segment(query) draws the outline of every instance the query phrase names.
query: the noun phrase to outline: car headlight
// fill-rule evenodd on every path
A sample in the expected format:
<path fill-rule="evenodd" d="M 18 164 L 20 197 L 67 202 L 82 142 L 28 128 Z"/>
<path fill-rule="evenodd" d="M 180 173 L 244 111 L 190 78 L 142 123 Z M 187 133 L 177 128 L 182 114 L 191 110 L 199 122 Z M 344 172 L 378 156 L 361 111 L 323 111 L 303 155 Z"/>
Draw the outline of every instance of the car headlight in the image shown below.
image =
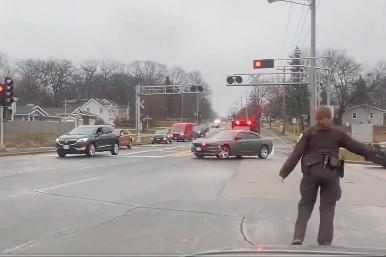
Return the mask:
<path fill-rule="evenodd" d="M 56 143 L 59 144 L 59 138 L 56 138 Z"/>
<path fill-rule="evenodd" d="M 165 137 L 162 139 L 167 140 L 167 138 Z"/>
<path fill-rule="evenodd" d="M 76 142 L 87 142 L 88 140 L 88 138 L 81 138 L 76 140 L 78 141 Z"/>
<path fill-rule="evenodd" d="M 153 138 L 152 136 L 151 140 L 155 139 Z"/>

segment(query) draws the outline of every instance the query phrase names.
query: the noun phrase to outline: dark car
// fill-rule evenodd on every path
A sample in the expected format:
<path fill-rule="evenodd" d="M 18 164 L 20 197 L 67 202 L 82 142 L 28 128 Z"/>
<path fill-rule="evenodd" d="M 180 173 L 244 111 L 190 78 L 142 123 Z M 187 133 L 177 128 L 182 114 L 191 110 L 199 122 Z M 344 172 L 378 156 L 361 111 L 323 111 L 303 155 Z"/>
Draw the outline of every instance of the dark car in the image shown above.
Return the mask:
<path fill-rule="evenodd" d="M 204 127 L 202 126 L 196 126 L 193 128 L 195 135 L 195 137 L 198 138 L 205 137 L 206 133 L 206 131 Z"/>
<path fill-rule="evenodd" d="M 68 154 L 85 154 L 90 157 L 94 156 L 96 152 L 109 151 L 114 155 L 117 155 L 119 151 L 119 137 L 111 126 L 101 125 L 84 125 L 75 128 L 70 132 L 56 139 L 56 150 L 59 157 L 64 157 Z"/>
<path fill-rule="evenodd" d="M 369 158 L 369 161 L 374 162 L 372 163 L 378 164 L 386 168 L 386 142 L 383 142 L 379 143 L 373 144 L 373 147 L 377 149 L 378 151 L 377 153 Z"/>
<path fill-rule="evenodd" d="M 167 129 L 163 129 L 165 130 L 157 130 L 153 136 L 152 139 L 152 144 L 159 143 L 171 144 L 172 143 L 172 139 L 170 135 L 170 131 Z"/>
<path fill-rule="evenodd" d="M 262 159 L 267 158 L 269 154 L 273 152 L 273 144 L 271 140 L 267 138 L 262 138 L 259 134 L 252 132 L 248 131 L 236 130 L 224 130 L 215 135 L 210 138 L 206 139 L 198 139 L 194 141 L 191 150 L 197 158 L 202 158 L 206 156 L 215 156 L 220 159 L 225 159 L 231 156 L 235 156 L 239 157 L 246 156 L 257 156 Z"/>

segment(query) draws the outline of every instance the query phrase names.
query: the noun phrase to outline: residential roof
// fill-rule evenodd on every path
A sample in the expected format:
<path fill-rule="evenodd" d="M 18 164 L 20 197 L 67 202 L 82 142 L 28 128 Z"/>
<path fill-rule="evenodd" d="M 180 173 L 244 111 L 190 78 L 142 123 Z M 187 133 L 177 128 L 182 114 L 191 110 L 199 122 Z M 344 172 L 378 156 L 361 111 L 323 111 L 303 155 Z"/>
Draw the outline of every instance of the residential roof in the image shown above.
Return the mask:
<path fill-rule="evenodd" d="M 16 110 L 15 114 L 27 114 L 31 113 L 34 109 L 35 106 L 27 105 L 25 106 L 16 106 Z"/>
<path fill-rule="evenodd" d="M 49 116 L 49 115 L 44 109 L 39 106 L 30 104 L 23 106 L 16 106 L 16 110 L 15 115 L 26 115 L 31 113 L 36 110 L 38 111 L 45 116 Z"/>
<path fill-rule="evenodd" d="M 365 104 L 360 104 L 362 105 L 357 105 L 349 108 L 345 110 L 348 111 L 358 108 L 363 107 L 361 108 L 368 109 L 372 109 L 380 111 L 386 113 L 386 110 L 376 107 Z"/>
<path fill-rule="evenodd" d="M 66 111 L 64 107 L 47 107 L 43 109 L 51 116 L 55 116 L 64 115 L 65 113 L 69 114 L 73 112 L 76 108 L 71 106 L 70 107 L 66 107 Z"/>
<path fill-rule="evenodd" d="M 80 107 L 84 105 L 90 101 L 93 100 L 102 106 L 106 108 L 110 108 L 112 106 L 117 106 L 117 105 L 114 101 L 106 99 L 90 98 L 92 99 L 76 99 L 66 100 L 67 106 L 68 107 L 70 106 L 76 108 Z"/>

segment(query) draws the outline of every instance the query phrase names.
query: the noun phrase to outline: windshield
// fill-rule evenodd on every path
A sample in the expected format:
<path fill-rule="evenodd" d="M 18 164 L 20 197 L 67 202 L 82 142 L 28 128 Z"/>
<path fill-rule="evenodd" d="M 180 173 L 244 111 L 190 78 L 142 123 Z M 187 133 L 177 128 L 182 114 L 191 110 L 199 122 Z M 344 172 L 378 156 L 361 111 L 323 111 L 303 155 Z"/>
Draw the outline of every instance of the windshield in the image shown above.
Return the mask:
<path fill-rule="evenodd" d="M 334 247 L 386 248 L 386 0 L 0 0 L 0 197 L 0 256 L 58 255 L 186 256 L 202 252 L 280 246 L 298 253 L 298 245 L 314 250 L 326 251 Z M 319 249 L 319 244 L 332 246 Z"/>
<path fill-rule="evenodd" d="M 183 132 L 184 130 L 184 128 L 180 127 L 173 127 L 172 130 L 172 132 Z"/>
<path fill-rule="evenodd" d="M 93 135 L 95 132 L 96 128 L 94 127 L 79 127 L 75 128 L 68 133 L 70 135 Z"/>
<path fill-rule="evenodd" d="M 168 130 L 157 130 L 155 133 L 155 135 L 163 135 L 168 134 Z"/>
<path fill-rule="evenodd" d="M 221 132 L 211 137 L 213 139 L 228 139 L 230 140 L 235 138 L 238 133 L 239 132 L 231 131 L 225 131 Z"/>

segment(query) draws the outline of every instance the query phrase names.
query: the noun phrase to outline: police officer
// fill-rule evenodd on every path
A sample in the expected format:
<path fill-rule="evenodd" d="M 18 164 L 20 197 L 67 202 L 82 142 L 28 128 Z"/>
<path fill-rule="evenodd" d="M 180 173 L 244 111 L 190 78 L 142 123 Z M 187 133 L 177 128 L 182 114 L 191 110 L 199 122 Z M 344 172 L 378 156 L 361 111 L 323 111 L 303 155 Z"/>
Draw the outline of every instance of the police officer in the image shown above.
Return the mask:
<path fill-rule="evenodd" d="M 321 107 L 317 110 L 316 117 L 316 125 L 306 130 L 293 151 L 282 167 L 279 174 L 282 182 L 291 173 L 301 158 L 301 166 L 303 177 L 300 186 L 301 199 L 298 204 L 298 212 L 292 244 L 295 245 L 302 245 L 305 235 L 306 227 L 314 206 L 317 196 L 318 190 L 320 187 L 320 221 L 318 239 L 319 245 L 330 245 L 333 239 L 333 222 L 336 202 L 341 198 L 340 178 L 337 171 L 339 166 L 339 148 L 343 147 L 354 153 L 361 155 L 367 158 L 374 153 L 374 149 L 370 146 L 357 142 L 344 132 L 332 126 L 330 109 L 326 107 Z"/>

